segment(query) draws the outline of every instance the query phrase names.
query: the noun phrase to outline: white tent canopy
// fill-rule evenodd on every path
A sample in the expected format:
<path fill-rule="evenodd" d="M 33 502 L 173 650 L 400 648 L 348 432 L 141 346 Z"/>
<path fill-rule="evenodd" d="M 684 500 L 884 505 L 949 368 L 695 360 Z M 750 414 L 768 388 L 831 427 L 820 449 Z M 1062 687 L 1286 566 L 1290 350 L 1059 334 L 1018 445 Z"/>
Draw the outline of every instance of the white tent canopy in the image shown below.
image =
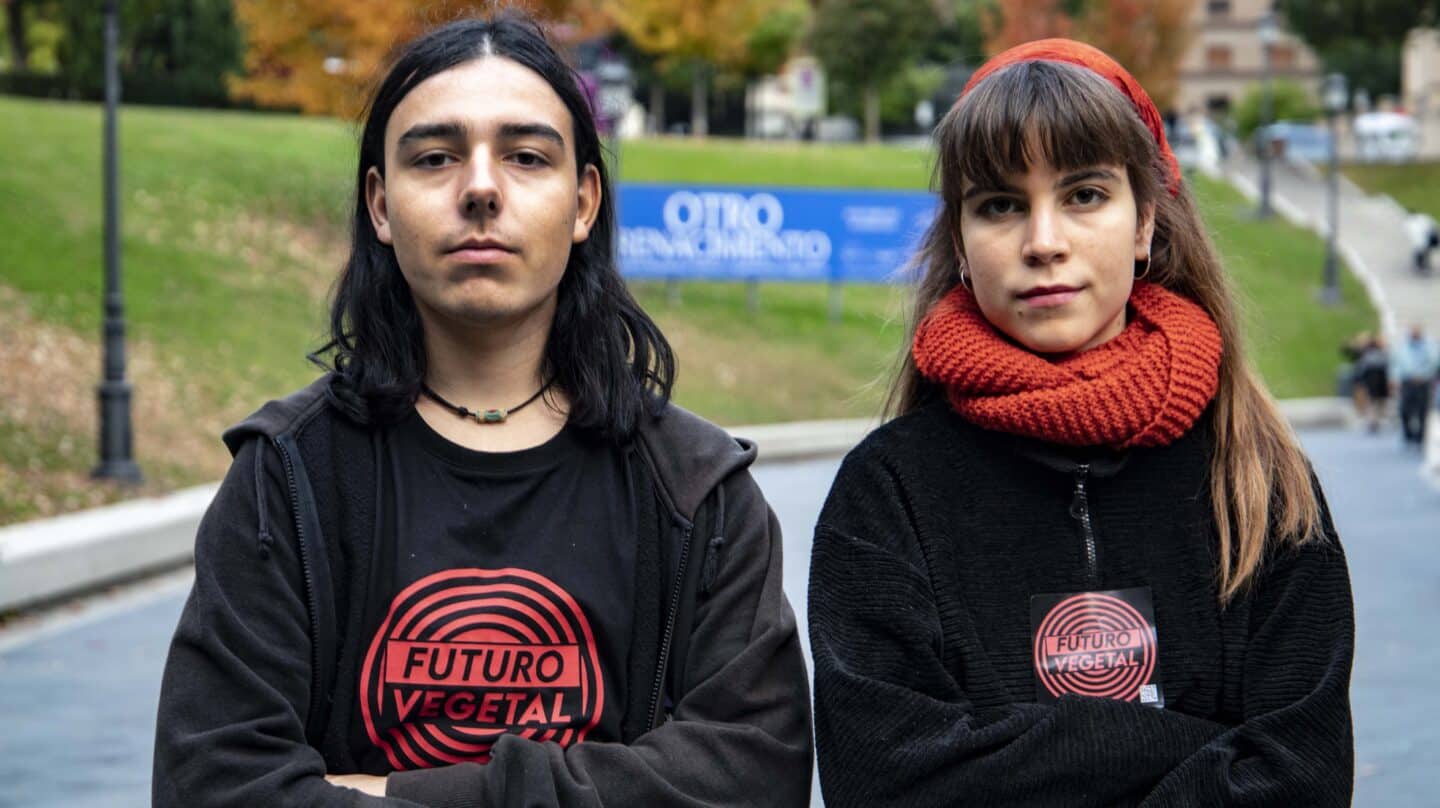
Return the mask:
<path fill-rule="evenodd" d="M 1372 112 L 1355 116 L 1353 124 L 1357 158 L 1363 161 L 1379 161 L 1398 162 L 1414 159 L 1418 151 L 1419 133 L 1417 122 L 1412 116 L 1396 112 Z"/>

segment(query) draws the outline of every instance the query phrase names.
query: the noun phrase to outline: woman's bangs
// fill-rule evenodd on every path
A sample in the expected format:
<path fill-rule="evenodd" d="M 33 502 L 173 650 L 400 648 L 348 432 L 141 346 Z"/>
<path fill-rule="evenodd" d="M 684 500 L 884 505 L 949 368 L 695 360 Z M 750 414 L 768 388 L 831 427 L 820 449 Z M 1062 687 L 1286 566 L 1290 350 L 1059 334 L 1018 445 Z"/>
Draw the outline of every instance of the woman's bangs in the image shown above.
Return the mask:
<path fill-rule="evenodd" d="M 1144 149 L 1144 139 L 1137 143 L 1137 131 L 1144 130 L 1125 99 L 1110 83 L 1082 68 L 1051 62 L 1027 62 L 1002 69 L 978 84 L 960 105 L 954 148 L 961 178 L 981 187 L 1003 187 L 1014 174 L 1024 174 L 1031 166 L 1047 164 L 1064 173 L 1097 165 L 1128 165 L 1146 158 L 1135 149 Z"/>

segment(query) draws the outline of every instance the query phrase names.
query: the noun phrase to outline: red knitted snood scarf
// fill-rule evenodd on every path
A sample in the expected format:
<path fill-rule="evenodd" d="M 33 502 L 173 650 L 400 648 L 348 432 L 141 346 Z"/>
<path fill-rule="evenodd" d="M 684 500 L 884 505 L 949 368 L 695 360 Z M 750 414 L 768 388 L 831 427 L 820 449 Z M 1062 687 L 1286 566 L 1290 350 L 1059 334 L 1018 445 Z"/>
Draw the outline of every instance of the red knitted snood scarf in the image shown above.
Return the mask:
<path fill-rule="evenodd" d="M 1136 282 L 1129 301 L 1129 319 L 1121 334 L 1097 347 L 1052 361 L 1012 343 L 984 319 L 971 292 L 959 285 L 937 303 L 919 325 L 911 349 L 921 375 L 946 389 L 950 404 L 962 417 L 983 428 L 1031 437 L 1062 445 L 1123 449 L 1169 445 L 1190 429 L 1216 392 L 1222 343 L 1216 324 L 1196 303 L 1152 283 Z"/>

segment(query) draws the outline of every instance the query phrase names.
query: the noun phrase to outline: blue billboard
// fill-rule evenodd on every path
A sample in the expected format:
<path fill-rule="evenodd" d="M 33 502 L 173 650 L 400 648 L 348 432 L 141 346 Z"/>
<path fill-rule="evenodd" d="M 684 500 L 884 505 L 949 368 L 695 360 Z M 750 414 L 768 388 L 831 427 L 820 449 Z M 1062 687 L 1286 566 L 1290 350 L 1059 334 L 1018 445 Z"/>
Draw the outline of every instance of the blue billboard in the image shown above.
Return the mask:
<path fill-rule="evenodd" d="M 768 188 L 621 183 L 618 195 L 620 269 L 625 276 L 635 278 L 865 282 L 888 282 L 902 279 L 900 275 L 934 216 L 937 200 L 931 193 L 912 192 Z"/>

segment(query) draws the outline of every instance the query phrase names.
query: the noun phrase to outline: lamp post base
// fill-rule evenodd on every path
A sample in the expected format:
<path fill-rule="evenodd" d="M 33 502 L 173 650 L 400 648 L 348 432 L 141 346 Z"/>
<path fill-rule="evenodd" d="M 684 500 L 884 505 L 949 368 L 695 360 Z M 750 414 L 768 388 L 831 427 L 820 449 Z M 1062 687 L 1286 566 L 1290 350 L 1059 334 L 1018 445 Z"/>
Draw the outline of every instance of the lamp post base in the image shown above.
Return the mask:
<path fill-rule="evenodd" d="M 144 483 L 143 475 L 138 465 L 132 460 L 105 460 L 91 472 L 92 479 L 103 480 L 109 480 L 127 485 L 137 486 Z"/>
<path fill-rule="evenodd" d="M 131 395 L 131 386 L 125 381 L 107 381 L 99 385 L 99 405 L 101 425 L 100 462 L 92 472 L 92 478 L 110 480 L 129 485 L 143 484 L 143 474 L 133 458 L 132 426 L 130 409 Z"/>

